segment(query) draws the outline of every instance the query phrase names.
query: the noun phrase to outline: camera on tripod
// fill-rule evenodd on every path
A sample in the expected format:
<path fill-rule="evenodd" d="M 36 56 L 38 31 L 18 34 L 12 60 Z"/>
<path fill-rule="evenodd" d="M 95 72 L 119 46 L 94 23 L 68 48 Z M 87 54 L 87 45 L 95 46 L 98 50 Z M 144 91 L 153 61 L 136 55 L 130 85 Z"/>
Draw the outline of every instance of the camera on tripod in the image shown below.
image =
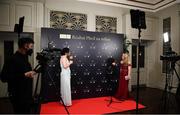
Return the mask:
<path fill-rule="evenodd" d="M 41 52 L 37 52 L 36 60 L 37 59 L 38 60 L 38 64 L 36 68 L 35 69 L 36 72 L 38 73 L 42 72 L 42 67 L 43 67 L 47 66 L 49 61 L 53 60 L 58 56 L 60 55 L 57 55 L 57 52 L 59 52 L 60 54 L 61 50 L 62 49 L 54 48 L 49 49 L 51 48 L 45 48 L 47 49 L 43 49 Z"/>
<path fill-rule="evenodd" d="M 37 54 L 36 58 L 38 61 L 38 63 L 42 64 L 47 62 L 47 61 L 52 59 L 52 58 L 49 54 L 48 56 L 49 52 L 43 49 L 42 52 L 37 52 Z"/>
<path fill-rule="evenodd" d="M 161 56 L 160 55 L 160 60 L 170 61 L 175 62 L 179 60 L 180 60 L 180 55 L 177 55 L 177 53 L 173 51 L 169 51 L 164 53 L 166 54 Z"/>

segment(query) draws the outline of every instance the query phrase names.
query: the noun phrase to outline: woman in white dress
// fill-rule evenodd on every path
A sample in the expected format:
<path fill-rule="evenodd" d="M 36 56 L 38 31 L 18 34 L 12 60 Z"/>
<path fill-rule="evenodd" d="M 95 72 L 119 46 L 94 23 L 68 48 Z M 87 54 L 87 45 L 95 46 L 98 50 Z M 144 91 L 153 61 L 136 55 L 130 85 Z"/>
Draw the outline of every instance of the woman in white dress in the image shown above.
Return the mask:
<path fill-rule="evenodd" d="M 69 56 L 72 60 L 72 56 L 71 58 L 70 55 L 70 53 L 69 48 L 63 48 L 63 49 L 61 53 L 60 64 L 61 68 L 60 81 L 60 87 L 61 97 L 65 105 L 66 106 L 70 106 L 72 105 L 71 92 L 71 87 L 70 78 L 71 80 L 70 76 L 71 78 L 70 74 L 71 76 L 70 65 L 74 62 L 71 60 L 70 62 L 69 58 L 68 60 Z"/>

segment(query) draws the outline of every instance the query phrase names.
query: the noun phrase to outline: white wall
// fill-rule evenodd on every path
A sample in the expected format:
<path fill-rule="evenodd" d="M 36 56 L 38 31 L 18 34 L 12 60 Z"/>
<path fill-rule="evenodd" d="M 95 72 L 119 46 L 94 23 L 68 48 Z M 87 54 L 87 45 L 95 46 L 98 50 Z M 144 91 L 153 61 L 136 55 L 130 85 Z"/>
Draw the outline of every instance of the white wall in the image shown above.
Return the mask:
<path fill-rule="evenodd" d="M 158 28 L 157 23 L 158 25 L 158 19 L 150 13 L 148 12 L 146 12 L 146 29 L 141 29 L 141 38 L 139 39 L 143 40 L 145 48 L 145 67 L 140 69 L 139 81 L 140 85 L 145 85 L 149 87 L 157 87 L 157 85 L 148 81 L 151 80 L 152 72 L 155 74 L 156 74 L 156 68 L 154 67 L 156 63 L 157 56 L 154 56 L 157 54 L 157 50 L 151 50 L 158 47 L 157 46 L 156 40 L 158 39 L 157 33 L 158 35 Z M 131 27 L 131 18 L 129 13 L 123 16 L 123 20 L 126 20 L 122 23 L 125 23 L 123 27 L 126 27 L 122 29 L 124 30 L 123 31 L 126 35 L 129 40 L 135 39 L 133 40 L 138 40 L 138 29 L 135 29 Z M 132 75 L 131 84 L 133 85 L 137 85 L 137 68 L 133 68 L 132 71 Z M 131 55 L 131 46 L 129 49 Z"/>
<path fill-rule="evenodd" d="M 96 4 L 83 2 L 79 2 L 72 0 L 46 0 L 45 7 L 45 18 L 46 18 L 45 22 L 45 26 L 49 27 L 49 11 L 52 10 L 68 12 L 79 13 L 87 14 L 87 30 L 90 31 L 95 31 L 96 27 L 95 26 L 95 16 L 98 15 L 105 16 L 116 17 L 117 19 L 117 33 L 122 33 L 122 27 L 123 29 L 122 22 L 122 16 L 124 12 L 127 10 L 117 7 L 108 6 Z"/>
<path fill-rule="evenodd" d="M 180 54 L 180 48 L 179 50 L 180 44 L 180 34 L 179 36 L 180 22 L 179 14 L 180 8 L 179 10 L 179 5 L 175 5 L 160 11 L 156 13 L 156 15 L 159 19 L 159 25 L 158 23 L 159 28 L 159 32 L 158 36 L 159 35 L 157 40 L 157 44 L 158 48 L 154 50 L 157 50 L 158 52 L 157 51 L 158 56 L 163 55 L 162 54 L 163 48 L 162 44 L 163 46 L 163 19 L 170 17 L 171 17 L 171 45 L 173 50 L 179 54 Z M 158 58 L 160 57 L 158 57 L 156 63 L 157 61 L 156 65 L 157 71 L 158 75 L 157 73 L 157 77 L 156 79 L 152 79 L 156 77 L 154 77 L 152 78 L 151 83 L 153 82 L 157 83 L 159 88 L 163 89 L 165 85 L 165 74 L 162 73 L 162 61 Z M 174 80 L 173 84 L 176 85 L 178 81 L 176 77 L 177 76 L 174 76 Z M 178 73 L 180 73 L 179 69 L 177 67 Z"/>
<path fill-rule="evenodd" d="M 147 60 L 147 72 L 148 73 L 144 74 L 148 76 L 142 80 L 142 76 L 143 78 L 144 76 L 142 72 L 140 74 L 140 82 L 142 82 L 146 79 L 146 85 L 149 87 L 164 89 L 165 83 L 165 75 L 166 74 L 162 73 L 162 62 L 160 59 L 160 55 L 162 55 L 163 41 L 163 19 L 168 18 L 166 17 L 171 17 L 171 36 L 172 42 L 171 42 L 173 50 L 180 54 L 180 30 L 180 15 L 179 17 L 180 6 L 178 5 L 174 5 L 170 7 L 155 13 L 152 15 L 150 16 L 153 18 L 146 17 L 146 22 L 147 28 L 144 32 L 143 30 L 141 35 L 142 35 L 141 39 L 146 40 L 148 40 L 147 45 L 147 56 L 145 60 Z M 122 30 L 125 32 L 129 40 L 130 39 L 137 39 L 138 32 L 136 29 L 132 29 L 131 27 L 130 16 L 128 13 L 125 17 L 126 28 Z M 175 87 L 178 81 L 175 75 L 174 78 L 173 85 L 174 83 Z M 132 79 L 132 83 L 133 85 L 136 84 L 136 79 Z M 180 73 L 179 69 L 180 70 L 176 65 L 179 75 Z M 134 73 L 133 75 L 136 77 L 137 75 Z"/>

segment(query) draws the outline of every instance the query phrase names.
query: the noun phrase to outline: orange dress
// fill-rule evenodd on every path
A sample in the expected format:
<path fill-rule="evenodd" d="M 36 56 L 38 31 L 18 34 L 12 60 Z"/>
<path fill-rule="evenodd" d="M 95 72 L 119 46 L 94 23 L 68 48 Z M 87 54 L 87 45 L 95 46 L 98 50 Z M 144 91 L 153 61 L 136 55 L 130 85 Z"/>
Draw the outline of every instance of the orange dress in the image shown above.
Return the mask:
<path fill-rule="evenodd" d="M 115 96 L 117 99 L 124 100 L 128 99 L 129 96 L 128 85 L 129 80 L 125 80 L 125 76 L 129 75 L 128 74 L 128 66 L 131 66 L 131 64 L 126 65 L 128 64 L 121 64 L 120 68 L 120 72 L 119 85 L 117 90 Z"/>

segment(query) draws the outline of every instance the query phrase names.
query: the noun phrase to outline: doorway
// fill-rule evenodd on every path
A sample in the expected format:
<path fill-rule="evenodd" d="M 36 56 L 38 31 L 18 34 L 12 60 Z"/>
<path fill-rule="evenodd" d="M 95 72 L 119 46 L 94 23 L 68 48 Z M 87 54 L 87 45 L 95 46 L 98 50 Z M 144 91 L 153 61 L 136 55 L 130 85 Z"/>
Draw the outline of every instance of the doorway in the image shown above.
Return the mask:
<path fill-rule="evenodd" d="M 141 86 L 145 87 L 147 82 L 147 68 L 148 70 L 147 63 L 147 59 L 148 61 L 147 54 L 147 41 L 145 40 L 141 40 L 140 53 L 140 61 L 139 63 L 140 67 L 139 82 L 140 86 Z M 133 88 L 134 85 L 134 88 L 137 84 L 137 75 L 138 59 L 138 40 L 132 40 L 132 50 L 131 48 L 132 52 L 131 50 L 132 54 L 131 56 L 132 64 L 132 76 L 131 83 Z"/>

